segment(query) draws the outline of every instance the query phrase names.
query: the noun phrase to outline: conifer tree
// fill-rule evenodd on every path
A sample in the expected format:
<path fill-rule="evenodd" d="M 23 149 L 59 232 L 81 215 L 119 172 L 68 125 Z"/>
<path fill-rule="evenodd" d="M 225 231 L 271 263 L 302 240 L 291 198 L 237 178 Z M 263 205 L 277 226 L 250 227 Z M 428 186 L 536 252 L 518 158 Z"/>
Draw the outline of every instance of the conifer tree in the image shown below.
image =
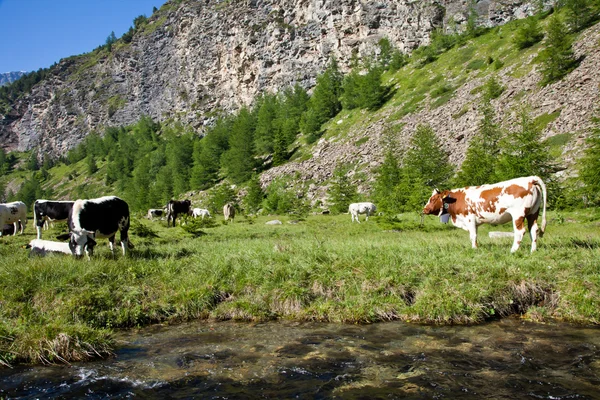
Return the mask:
<path fill-rule="evenodd" d="M 192 188 L 206 189 L 217 182 L 219 180 L 220 162 L 221 157 L 229 148 L 229 136 L 233 122 L 233 118 L 222 118 L 218 119 L 214 127 L 210 129 L 203 139 L 194 144 L 193 159 L 193 165 L 191 173 L 191 184 Z"/>
<path fill-rule="evenodd" d="M 592 2 L 589 0 L 564 0 L 563 4 L 566 9 L 565 21 L 567 25 L 572 32 L 578 32 L 590 26 L 598 17 L 594 10 Z"/>
<path fill-rule="evenodd" d="M 539 18 L 536 16 L 530 16 L 520 23 L 522 24 L 518 29 L 514 37 L 513 42 L 519 50 L 524 49 L 530 47 L 539 42 L 543 39 L 544 35 L 540 26 L 539 22 Z"/>
<path fill-rule="evenodd" d="M 428 125 L 419 125 L 416 130 L 410 141 L 410 147 L 407 151 L 403 160 L 403 164 L 410 174 L 420 181 L 429 189 L 447 186 L 449 180 L 453 173 L 453 168 L 449 161 L 448 156 L 432 128 Z"/>
<path fill-rule="evenodd" d="M 342 82 L 343 76 L 339 70 L 337 62 L 335 58 L 331 58 L 330 64 L 324 73 L 317 77 L 317 82 L 310 99 L 308 109 L 303 116 L 303 122 L 301 122 L 301 128 L 304 134 L 309 135 L 316 133 L 322 124 L 337 114 L 341 109 L 340 97 L 342 89 Z"/>
<path fill-rule="evenodd" d="M 256 165 L 254 143 L 254 133 L 256 121 L 255 116 L 247 108 L 243 108 L 234 119 L 229 137 L 229 149 L 221 156 L 221 167 L 225 172 L 226 176 L 230 178 L 233 183 L 239 184 L 248 180 L 254 172 Z"/>
<path fill-rule="evenodd" d="M 257 110 L 257 117 L 255 133 L 255 146 L 257 154 L 273 153 L 274 139 L 277 134 L 277 130 L 276 120 L 279 109 L 278 101 L 276 96 L 267 94 L 262 96 L 258 101 Z"/>
<path fill-rule="evenodd" d="M 264 200 L 265 194 L 260 184 L 259 176 L 255 174 L 248 182 L 247 193 L 244 199 L 244 207 L 248 213 L 255 213 L 261 208 L 263 200 Z"/>
<path fill-rule="evenodd" d="M 483 117 L 479 124 L 478 133 L 471 139 L 466 153 L 466 157 L 456 177 L 455 182 L 456 186 L 469 186 L 480 185 L 497 181 L 495 174 L 495 166 L 499 151 L 499 142 L 501 135 L 500 129 L 494 122 L 495 114 L 493 109 L 489 102 L 485 102 L 482 107 L 482 111 Z"/>
<path fill-rule="evenodd" d="M 548 24 L 547 31 L 546 47 L 542 52 L 543 59 L 542 72 L 543 77 L 542 86 L 561 79 L 576 67 L 576 61 L 572 47 L 571 39 L 568 37 L 567 30 L 564 23 L 558 15 L 554 14 L 550 19 Z"/>
<path fill-rule="evenodd" d="M 541 131 L 535 125 L 529 114 L 526 106 L 520 111 L 520 125 L 519 130 L 508 135 L 501 143 L 501 153 L 496 165 L 496 173 L 499 180 L 507 180 L 519 177 L 535 175 L 540 177 L 544 180 L 548 179 L 553 171 L 553 167 L 548 149 L 546 143 L 542 141 Z"/>
<path fill-rule="evenodd" d="M 378 209 L 387 214 L 393 214 L 401 211 L 405 202 L 399 189 L 398 185 L 402 182 L 403 174 L 400 164 L 399 152 L 393 137 L 388 131 L 383 135 L 382 146 L 384 149 L 384 158 L 383 162 L 376 171 L 376 177 L 373 189 L 373 197 Z"/>
<path fill-rule="evenodd" d="M 584 151 L 584 155 L 579 162 L 580 166 L 580 177 L 585 185 L 584 190 L 589 203 L 593 205 L 600 205 L 600 119 L 596 117 L 594 120 L 595 125 L 586 141 L 586 147 Z"/>
<path fill-rule="evenodd" d="M 346 212 L 350 204 L 355 201 L 358 196 L 357 188 L 355 184 L 353 184 L 347 174 L 350 166 L 344 165 L 338 165 L 333 172 L 333 177 L 329 192 L 329 201 L 331 204 L 331 211 L 338 213 Z"/>

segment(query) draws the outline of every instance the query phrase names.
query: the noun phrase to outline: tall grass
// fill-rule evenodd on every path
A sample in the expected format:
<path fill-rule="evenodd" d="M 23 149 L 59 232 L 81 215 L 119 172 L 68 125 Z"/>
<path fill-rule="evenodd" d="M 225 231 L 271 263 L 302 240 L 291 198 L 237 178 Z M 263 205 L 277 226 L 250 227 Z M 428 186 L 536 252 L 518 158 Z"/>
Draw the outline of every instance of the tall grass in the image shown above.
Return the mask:
<path fill-rule="evenodd" d="M 69 362 L 111 355 L 111 330 L 164 322 L 172 323 L 201 318 L 248 320 L 287 319 L 364 323 L 392 320 L 445 324 L 470 324 L 517 313 L 535 320 L 556 319 L 595 324 L 600 321 L 600 235 L 597 221 L 590 221 L 587 212 L 556 216 L 551 214 L 549 228 L 536 253 L 530 254 L 527 239 L 517 254 L 510 254 L 511 240 L 489 239 L 487 233 L 493 229 L 511 230 L 511 225 L 480 228 L 480 249 L 471 249 L 467 233 L 429 218 L 421 228 L 417 215 L 403 215 L 393 223 L 374 216 L 368 223 L 352 224 L 349 216 L 312 216 L 296 224 L 286 224 L 276 226 L 264 225 L 269 217 L 260 217 L 252 223 L 208 224 L 204 234 L 189 233 L 179 227 L 167 229 L 163 222 L 145 222 L 144 238 L 131 234 L 136 247 L 127 258 L 112 255 L 102 240 L 91 261 L 77 260 L 67 256 L 31 257 L 22 246 L 35 236 L 30 224 L 24 236 L 0 237 L 0 362 L 7 365 L 22 362 Z M 50 237 L 60 231 L 58 227 L 45 236 Z M 146 235 L 149 229 L 158 236 Z"/>

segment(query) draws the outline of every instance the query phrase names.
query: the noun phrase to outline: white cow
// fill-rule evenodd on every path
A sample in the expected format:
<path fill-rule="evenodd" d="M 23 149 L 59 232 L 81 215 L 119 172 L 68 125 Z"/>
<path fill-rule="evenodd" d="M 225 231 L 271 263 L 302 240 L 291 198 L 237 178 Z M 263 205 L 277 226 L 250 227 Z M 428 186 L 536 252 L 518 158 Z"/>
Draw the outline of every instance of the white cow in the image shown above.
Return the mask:
<path fill-rule="evenodd" d="M 74 254 L 70 243 L 66 242 L 58 242 L 40 239 L 32 239 L 26 247 L 26 248 L 30 249 L 30 256 L 37 255 L 44 256 L 50 253 L 58 253 L 71 255 Z M 86 243 L 87 248 L 90 250 L 97 244 L 93 239 Z"/>
<path fill-rule="evenodd" d="M 205 216 L 207 217 L 211 217 L 209 210 L 205 209 L 198 208 L 194 208 L 192 212 L 192 216 L 195 218 L 200 216 L 203 220 Z"/>
<path fill-rule="evenodd" d="M 359 218 L 359 214 L 366 214 L 366 221 L 368 221 L 368 217 L 376 212 L 376 207 L 373 203 L 369 202 L 363 202 L 359 203 L 354 203 L 350 204 L 349 208 L 349 212 L 353 223 L 355 219 L 360 224 Z"/>
<path fill-rule="evenodd" d="M 235 216 L 235 208 L 232 203 L 228 203 L 223 206 L 223 217 L 225 218 L 225 222 L 231 220 L 232 223 Z"/>
<path fill-rule="evenodd" d="M 14 224 L 14 228 L 13 235 L 14 236 L 19 228 L 18 227 L 19 221 L 21 226 L 20 233 L 23 234 L 24 230 L 27 220 L 27 208 L 25 204 L 19 200 L 15 202 L 0 204 L 0 227 L 4 227 L 5 224 Z M 2 232 L 0 230 L 0 236 L 2 236 Z"/>

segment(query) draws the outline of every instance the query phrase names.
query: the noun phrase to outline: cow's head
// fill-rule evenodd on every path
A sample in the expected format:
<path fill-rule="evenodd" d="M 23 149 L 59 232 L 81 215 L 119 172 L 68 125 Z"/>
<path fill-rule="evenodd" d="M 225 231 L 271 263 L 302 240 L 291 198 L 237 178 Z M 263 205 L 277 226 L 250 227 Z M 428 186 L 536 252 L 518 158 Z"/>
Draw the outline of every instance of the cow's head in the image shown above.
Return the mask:
<path fill-rule="evenodd" d="M 423 214 L 432 215 L 441 215 L 445 209 L 446 211 L 449 204 L 456 202 L 456 199 L 450 196 L 450 191 L 446 190 L 441 192 L 437 189 L 435 189 L 432 194 L 423 210 Z"/>
<path fill-rule="evenodd" d="M 94 232 L 83 229 L 77 229 L 70 232 L 70 233 L 57 236 L 57 239 L 62 240 L 69 239 L 69 247 L 73 255 L 78 258 L 82 257 L 85 252 L 90 258 L 93 254 L 93 250 L 97 243 L 94 238 Z"/>

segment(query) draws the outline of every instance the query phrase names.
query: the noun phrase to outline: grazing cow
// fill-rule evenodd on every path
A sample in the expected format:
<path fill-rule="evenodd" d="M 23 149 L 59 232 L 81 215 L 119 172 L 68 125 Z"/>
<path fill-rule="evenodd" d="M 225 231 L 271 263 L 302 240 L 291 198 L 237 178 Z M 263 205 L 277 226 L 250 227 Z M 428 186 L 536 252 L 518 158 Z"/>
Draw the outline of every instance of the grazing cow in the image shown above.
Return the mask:
<path fill-rule="evenodd" d="M 175 222 L 178 215 L 183 214 L 187 215 L 191 215 L 191 200 L 176 201 L 178 200 L 170 200 L 167 206 L 167 227 L 169 227 L 169 223 L 171 220 L 174 228 Z"/>
<path fill-rule="evenodd" d="M 20 224 L 20 234 L 23 234 L 24 230 L 27 220 L 27 208 L 25 204 L 19 200 L 15 202 L 0 204 L 0 227 L 4 227 L 5 224 L 14 224 L 13 236 L 16 235 L 17 230 L 19 230 L 19 222 Z M 0 236 L 2 236 L 2 232 L 0 230 Z"/>
<path fill-rule="evenodd" d="M 160 209 L 149 209 L 148 212 L 147 217 L 148 219 L 152 219 L 155 217 L 160 217 L 164 214 L 164 210 Z"/>
<path fill-rule="evenodd" d="M 30 256 L 44 256 L 51 253 L 59 253 L 71 255 L 73 254 L 72 249 L 69 243 L 51 241 L 47 240 L 37 239 L 32 239 L 26 247 L 26 248 L 30 249 Z M 85 245 L 89 255 L 93 252 L 93 247 L 97 244 L 93 239 L 89 239 Z"/>
<path fill-rule="evenodd" d="M 192 212 L 192 216 L 195 218 L 200 217 L 198 216 L 202 217 L 203 220 L 205 216 L 207 217 L 211 217 L 209 210 L 206 209 L 194 208 Z"/>
<path fill-rule="evenodd" d="M 69 217 L 68 222 L 70 233 L 65 235 L 58 236 L 59 239 L 71 238 L 69 243 L 72 253 L 77 257 L 81 257 L 85 251 L 89 258 L 93 252 L 93 243 L 98 238 L 108 238 L 111 251 L 114 253 L 114 244 L 116 232 L 120 231 L 120 236 L 123 255 L 126 255 L 128 248 L 134 248 L 128 237 L 128 232 L 130 224 L 130 217 L 128 204 L 123 200 L 115 196 L 106 196 L 101 198 L 82 200 L 80 199 L 75 201 Z"/>
<path fill-rule="evenodd" d="M 72 201 L 58 201 L 36 200 L 34 204 L 34 224 L 36 227 L 38 240 L 42 238 L 42 227 L 47 227 L 48 221 L 67 221 L 74 202 Z"/>
<path fill-rule="evenodd" d="M 423 214 L 433 214 L 442 217 L 447 214 L 455 226 L 467 230 L 470 234 L 473 249 L 477 247 L 477 227 L 483 223 L 502 224 L 512 220 L 514 228 L 514 242 L 510 252 L 517 252 L 525 232 L 524 221 L 527 220 L 528 229 L 532 240 L 531 252 L 535 251 L 537 246 L 537 220 L 543 200 L 542 225 L 538 236 L 542 237 L 546 226 L 546 207 L 547 195 L 545 183 L 538 176 L 529 176 L 498 183 L 443 191 L 435 190 L 423 210 Z"/>
<path fill-rule="evenodd" d="M 359 218 L 359 214 L 366 214 L 366 221 L 368 221 L 368 217 L 376 212 L 376 207 L 373 203 L 369 202 L 362 202 L 360 203 L 354 203 L 350 204 L 349 208 L 349 212 L 351 215 L 351 223 L 355 220 L 360 224 Z"/>
<path fill-rule="evenodd" d="M 230 218 L 232 222 L 234 222 L 235 214 L 235 207 L 230 203 L 226 203 L 223 208 L 224 220 L 227 221 L 228 221 Z"/>

